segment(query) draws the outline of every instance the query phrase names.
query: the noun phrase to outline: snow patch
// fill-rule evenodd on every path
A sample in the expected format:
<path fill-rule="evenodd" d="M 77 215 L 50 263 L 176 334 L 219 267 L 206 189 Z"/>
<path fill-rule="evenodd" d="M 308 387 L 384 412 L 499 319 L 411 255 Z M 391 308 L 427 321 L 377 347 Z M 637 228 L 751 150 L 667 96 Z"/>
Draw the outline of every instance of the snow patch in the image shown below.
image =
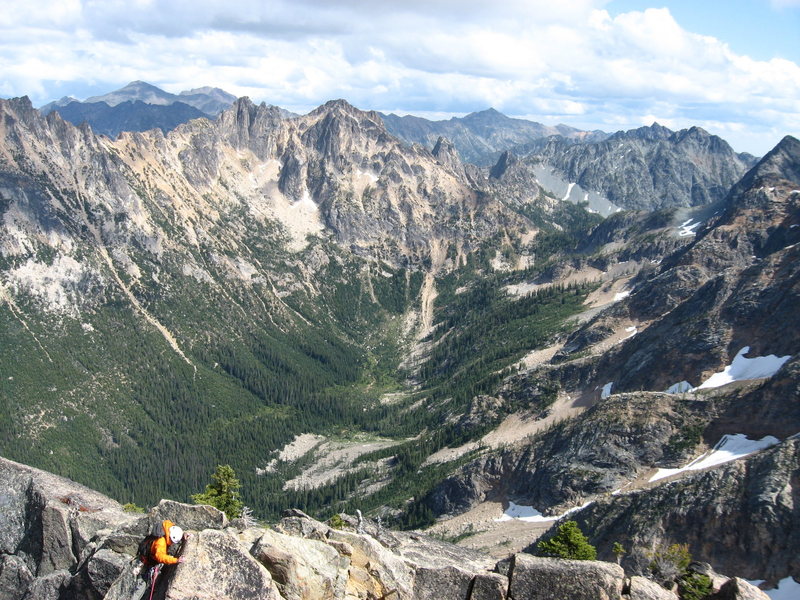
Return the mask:
<path fill-rule="evenodd" d="M 563 198 L 562 197 L 562 201 L 564 201 L 568 200 L 574 187 L 577 184 L 573 183 L 569 183 L 568 186 L 567 190 Z"/>
<path fill-rule="evenodd" d="M 760 440 L 751 440 L 744 434 L 735 434 L 724 436 L 711 451 L 702 455 L 685 466 L 677 469 L 663 468 L 658 469 L 657 473 L 651 477 L 649 481 L 653 482 L 679 473 L 703 469 L 723 464 L 749 455 L 779 443 L 778 439 L 772 436 L 766 436 Z"/>
<path fill-rule="evenodd" d="M 590 505 L 593 501 L 588 501 L 581 506 L 575 507 L 559 515 L 551 516 L 544 516 L 542 513 L 531 506 L 519 505 L 509 501 L 509 506 L 501 517 L 494 520 L 497 522 L 509 521 L 514 519 L 526 522 L 551 522 L 556 521 L 567 515 L 577 512 Z"/>
<path fill-rule="evenodd" d="M 770 377 L 776 373 L 791 357 L 791 355 L 779 357 L 772 355 L 761 357 L 747 358 L 743 357 L 750 350 L 750 346 L 745 346 L 735 356 L 731 365 L 725 367 L 723 371 L 716 373 L 700 385 L 697 389 L 704 389 L 715 388 L 736 381 Z"/>
<path fill-rule="evenodd" d="M 779 581 L 774 589 L 767 590 L 763 590 L 766 595 L 772 600 L 797 600 L 800 596 L 800 583 L 797 582 L 790 576 Z M 747 582 L 757 587 L 763 583 L 763 580 L 759 580 Z"/>
<path fill-rule="evenodd" d="M 623 291 L 615 294 L 614 299 L 613 297 L 613 302 L 617 302 L 629 296 L 630 296 L 631 291 Z"/>
<path fill-rule="evenodd" d="M 682 223 L 679 227 L 678 235 L 681 237 L 693 236 L 696 235 L 696 231 L 693 231 L 702 223 L 698 222 L 694 222 L 694 220 L 690 218 Z"/>
<path fill-rule="evenodd" d="M 601 393 L 601 399 L 605 399 L 609 397 L 611 394 L 612 389 L 614 382 L 607 382 L 603 387 Z"/>
<path fill-rule="evenodd" d="M 373 173 L 360 170 L 356 173 L 359 178 L 367 179 L 371 184 L 377 183 L 379 177 Z"/>
<path fill-rule="evenodd" d="M 684 380 L 669 387 L 665 392 L 671 394 L 679 394 L 687 392 L 692 391 L 693 387 L 690 383 Z"/>
<path fill-rule="evenodd" d="M 625 331 L 629 333 L 629 335 L 624 339 L 629 339 L 635 336 L 638 332 L 638 330 L 636 326 L 626 327 Z"/>

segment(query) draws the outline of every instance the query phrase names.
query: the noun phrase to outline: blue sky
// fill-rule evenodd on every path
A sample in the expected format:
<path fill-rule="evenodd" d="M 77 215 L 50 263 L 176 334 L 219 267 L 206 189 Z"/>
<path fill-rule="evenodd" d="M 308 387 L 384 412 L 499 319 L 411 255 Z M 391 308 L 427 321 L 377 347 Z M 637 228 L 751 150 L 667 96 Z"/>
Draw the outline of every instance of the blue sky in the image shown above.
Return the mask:
<path fill-rule="evenodd" d="M 145 80 L 171 92 L 209 85 L 302 113 L 332 98 L 344 98 L 361 108 L 441 119 L 493 107 L 505 113 L 546 123 L 612 131 L 657 122 L 677 130 L 696 124 L 728 140 L 738 150 L 763 155 L 786 134 L 800 135 L 800 0 L 707 0 L 656 2 L 629 0 L 505 0 L 501 5 L 480 0 L 123 0 L 78 0 L 36 1 L 0 0 L 0 97 L 28 95 L 37 106 L 68 94 L 81 99 L 116 89 L 133 80 Z"/>

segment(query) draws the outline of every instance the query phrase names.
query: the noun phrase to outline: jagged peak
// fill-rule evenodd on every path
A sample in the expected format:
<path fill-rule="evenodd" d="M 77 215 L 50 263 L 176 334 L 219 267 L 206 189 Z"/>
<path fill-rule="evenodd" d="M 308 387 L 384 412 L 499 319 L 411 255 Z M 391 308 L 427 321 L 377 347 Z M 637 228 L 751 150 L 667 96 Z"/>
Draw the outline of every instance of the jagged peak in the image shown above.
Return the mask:
<path fill-rule="evenodd" d="M 441 135 L 437 140 L 432 152 L 433 155 L 440 164 L 444 165 L 453 170 L 459 170 L 463 168 L 459 154 L 454 144 L 447 138 Z"/>
<path fill-rule="evenodd" d="M 439 136 L 436 142 L 432 151 L 432 154 L 437 157 L 444 153 L 450 153 L 455 151 L 455 147 L 451 141 L 447 138 L 443 136 Z"/>
<path fill-rule="evenodd" d="M 516 155 L 510 151 L 504 151 L 497 162 L 490 171 L 490 177 L 494 179 L 500 179 L 507 170 L 518 161 Z"/>
<path fill-rule="evenodd" d="M 30 99 L 26 94 L 22 96 L 5 99 L 0 99 L 0 103 L 8 106 L 15 110 L 18 109 L 28 110 L 34 108 Z"/>
<path fill-rule="evenodd" d="M 733 193 L 757 184 L 757 180 L 767 177 L 779 178 L 800 184 L 800 140 L 788 134 L 750 170 L 734 188 Z"/>
<path fill-rule="evenodd" d="M 334 111 L 341 111 L 349 114 L 360 113 L 365 113 L 354 106 L 344 99 L 334 99 L 327 102 L 313 110 L 308 114 L 316 115 Z"/>
<path fill-rule="evenodd" d="M 609 141 L 624 139 L 642 139 L 655 141 L 666 140 L 673 136 L 674 132 L 668 128 L 654 121 L 651 125 L 614 133 L 609 139 Z"/>

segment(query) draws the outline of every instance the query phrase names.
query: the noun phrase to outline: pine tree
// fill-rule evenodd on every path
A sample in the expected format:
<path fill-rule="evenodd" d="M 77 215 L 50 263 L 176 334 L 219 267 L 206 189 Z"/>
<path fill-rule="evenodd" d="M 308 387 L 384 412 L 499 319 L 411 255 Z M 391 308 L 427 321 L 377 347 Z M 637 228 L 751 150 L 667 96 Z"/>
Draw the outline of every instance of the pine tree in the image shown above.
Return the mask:
<path fill-rule="evenodd" d="M 218 465 L 212 477 L 212 482 L 206 486 L 205 492 L 192 495 L 192 501 L 196 504 L 208 504 L 224 512 L 230 519 L 239 517 L 242 511 L 243 503 L 239 498 L 239 490 L 240 484 L 233 469 L 228 465 Z"/>
<path fill-rule="evenodd" d="M 596 560 L 596 548 L 590 544 L 575 521 L 568 521 L 559 526 L 557 534 L 549 540 L 545 541 L 541 541 L 536 545 L 542 555 L 568 559 L 581 560 Z"/>

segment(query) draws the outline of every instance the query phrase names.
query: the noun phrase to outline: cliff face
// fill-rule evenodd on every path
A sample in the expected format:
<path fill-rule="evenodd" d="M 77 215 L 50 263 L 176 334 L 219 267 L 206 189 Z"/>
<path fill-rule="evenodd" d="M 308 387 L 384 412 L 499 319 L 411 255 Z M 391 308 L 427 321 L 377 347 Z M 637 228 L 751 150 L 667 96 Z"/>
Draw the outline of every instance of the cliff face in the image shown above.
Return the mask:
<path fill-rule="evenodd" d="M 576 519 L 601 551 L 600 557 L 611 559 L 610 547 L 617 540 L 626 547 L 648 548 L 663 543 L 687 543 L 693 556 L 702 557 L 722 572 L 735 572 L 748 579 L 766 579 L 770 585 L 800 571 L 800 564 L 796 550 L 800 545 L 800 516 L 797 509 L 800 498 L 800 489 L 797 484 L 800 473 L 800 440 L 794 438 L 760 454 L 648 490 L 623 494 L 611 500 L 599 500 L 576 515 Z M 642 569 L 647 566 L 645 557 L 639 554 L 626 558 L 626 567 Z"/>

